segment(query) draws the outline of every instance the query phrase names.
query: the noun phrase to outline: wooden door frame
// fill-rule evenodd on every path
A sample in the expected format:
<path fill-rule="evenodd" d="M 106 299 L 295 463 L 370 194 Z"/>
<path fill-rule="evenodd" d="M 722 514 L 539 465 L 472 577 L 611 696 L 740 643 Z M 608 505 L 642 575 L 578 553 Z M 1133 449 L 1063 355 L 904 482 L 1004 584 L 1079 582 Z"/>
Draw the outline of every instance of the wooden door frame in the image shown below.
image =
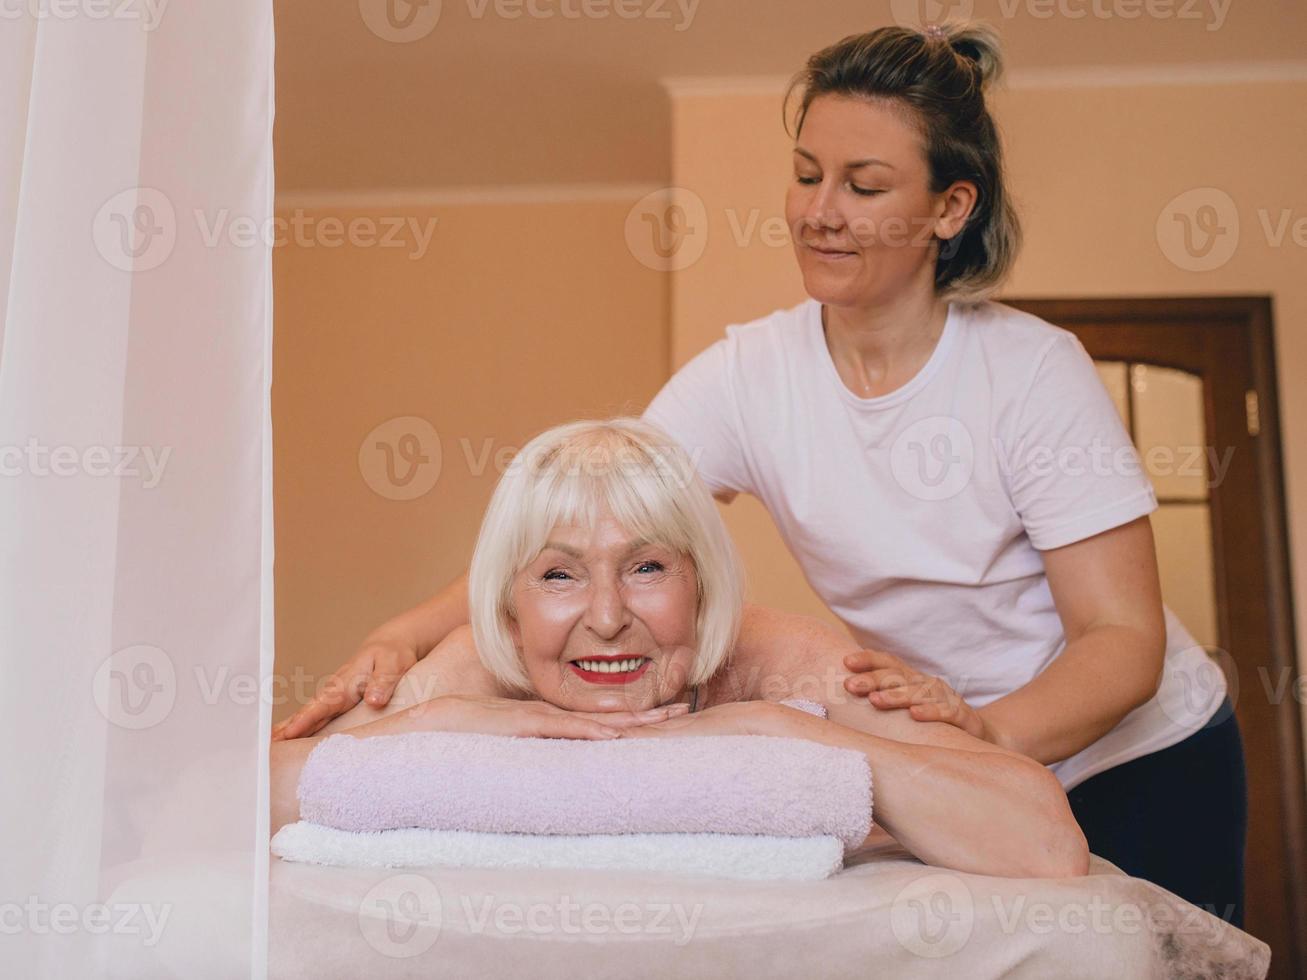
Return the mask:
<path fill-rule="evenodd" d="M 1112 327 L 1194 327 L 1199 324 L 1222 330 L 1223 343 L 1236 340 L 1245 349 L 1251 368 L 1252 389 L 1257 393 L 1258 435 L 1248 439 L 1259 490 L 1258 507 L 1246 509 L 1255 514 L 1263 546 L 1269 665 L 1276 671 L 1289 668 L 1291 679 L 1299 676 L 1296 646 L 1278 398 L 1271 297 L 1238 295 L 1213 297 L 1002 299 L 1003 303 L 1031 313 L 1058 326 L 1110 336 Z M 1297 701 L 1290 692 L 1274 712 L 1281 811 L 1284 821 L 1281 845 L 1289 865 L 1285 870 L 1291 949 L 1273 950 L 1277 974 L 1307 969 L 1307 822 L 1307 795 L 1304 791 L 1303 730 Z M 1154 342 L 1147 351 L 1121 348 L 1122 358 L 1199 373 L 1192 353 L 1181 348 L 1158 353 Z M 1207 421 L 1208 443 L 1219 445 L 1214 416 L 1209 409 Z M 1216 583 L 1223 597 L 1225 583 Z"/>

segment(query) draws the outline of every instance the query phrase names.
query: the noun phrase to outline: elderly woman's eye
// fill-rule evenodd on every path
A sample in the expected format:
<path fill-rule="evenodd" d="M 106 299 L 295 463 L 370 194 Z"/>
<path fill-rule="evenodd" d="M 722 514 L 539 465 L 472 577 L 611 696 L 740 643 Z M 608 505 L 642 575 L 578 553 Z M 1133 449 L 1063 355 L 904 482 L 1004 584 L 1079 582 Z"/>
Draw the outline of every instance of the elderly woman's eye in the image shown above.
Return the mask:
<path fill-rule="evenodd" d="M 664 566 L 661 562 L 650 560 L 641 562 L 636 568 L 636 572 L 658 572 L 664 570 Z"/>
<path fill-rule="evenodd" d="M 560 569 L 552 569 L 542 575 L 542 579 L 548 581 L 560 581 L 565 580 L 569 577 L 566 572 Z"/>

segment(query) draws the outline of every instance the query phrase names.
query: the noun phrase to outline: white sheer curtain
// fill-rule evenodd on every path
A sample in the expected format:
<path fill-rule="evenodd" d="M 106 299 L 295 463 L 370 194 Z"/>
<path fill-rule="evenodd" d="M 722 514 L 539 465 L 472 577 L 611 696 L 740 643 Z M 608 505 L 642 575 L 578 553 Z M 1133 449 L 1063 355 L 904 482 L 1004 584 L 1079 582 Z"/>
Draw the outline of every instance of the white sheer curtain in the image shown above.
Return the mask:
<path fill-rule="evenodd" d="M 269 405 L 271 346 L 270 250 L 265 232 L 271 220 L 272 16 L 270 0 L 19 0 L 0 7 L 0 570 L 0 977 L 261 977 L 266 971 L 266 750 L 272 653 L 271 439 Z"/>

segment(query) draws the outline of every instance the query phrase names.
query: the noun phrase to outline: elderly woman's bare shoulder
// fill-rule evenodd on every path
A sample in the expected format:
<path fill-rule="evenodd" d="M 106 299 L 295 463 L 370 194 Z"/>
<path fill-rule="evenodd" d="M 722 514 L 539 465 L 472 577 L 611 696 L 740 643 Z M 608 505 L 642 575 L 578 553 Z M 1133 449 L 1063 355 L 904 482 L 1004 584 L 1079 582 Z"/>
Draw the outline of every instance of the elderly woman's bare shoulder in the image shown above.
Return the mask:
<path fill-rule="evenodd" d="M 446 694 L 508 696 L 508 692 L 500 681 L 484 664 L 478 653 L 470 626 L 465 624 L 451 631 L 428 655 L 406 674 L 400 686 L 408 683 L 411 687 L 409 701 L 426 700 Z"/>
<path fill-rule="evenodd" d="M 389 702 L 380 709 L 362 701 L 321 728 L 317 734 L 329 735 L 371 722 L 425 701 L 452 694 L 503 697 L 509 696 L 503 685 L 480 661 L 469 626 L 461 626 L 452 631 L 420 661 L 406 672 L 397 684 Z"/>
<path fill-rule="evenodd" d="M 734 650 L 710 681 L 710 690 L 715 702 L 747 700 L 780 700 L 790 697 L 804 697 L 825 703 L 824 693 L 840 691 L 843 680 L 849 673 L 842 663 L 843 656 L 860 648 L 844 631 L 816 617 L 754 604 L 747 604 Z"/>

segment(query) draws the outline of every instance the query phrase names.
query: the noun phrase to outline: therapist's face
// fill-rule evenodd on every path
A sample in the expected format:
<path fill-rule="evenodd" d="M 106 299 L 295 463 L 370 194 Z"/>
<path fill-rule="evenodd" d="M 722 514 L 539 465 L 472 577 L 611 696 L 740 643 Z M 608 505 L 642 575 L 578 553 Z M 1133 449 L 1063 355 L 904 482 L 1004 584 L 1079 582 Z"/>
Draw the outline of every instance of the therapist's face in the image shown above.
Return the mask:
<path fill-rule="evenodd" d="M 811 102 L 793 151 L 793 176 L 786 196 L 786 216 L 808 295 L 834 306 L 873 305 L 922 282 L 933 284 L 936 255 L 935 234 L 950 238 L 962 227 L 957 211 L 968 207 L 951 192 L 935 195 L 929 191 L 929 174 L 921 137 L 892 103 L 836 95 L 820 95 Z M 959 181 L 963 198 L 975 190 L 971 184 Z"/>
<path fill-rule="evenodd" d="M 697 579 L 691 558 L 666 547 L 638 540 L 605 512 L 594 527 L 557 525 L 549 536 L 544 550 L 515 577 L 510 590 L 515 613 L 509 626 L 532 687 L 541 698 L 566 709 L 591 711 L 642 710 L 671 702 L 685 695 L 685 682 L 696 657 Z"/>

